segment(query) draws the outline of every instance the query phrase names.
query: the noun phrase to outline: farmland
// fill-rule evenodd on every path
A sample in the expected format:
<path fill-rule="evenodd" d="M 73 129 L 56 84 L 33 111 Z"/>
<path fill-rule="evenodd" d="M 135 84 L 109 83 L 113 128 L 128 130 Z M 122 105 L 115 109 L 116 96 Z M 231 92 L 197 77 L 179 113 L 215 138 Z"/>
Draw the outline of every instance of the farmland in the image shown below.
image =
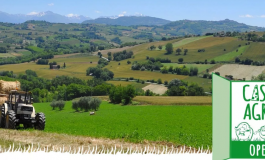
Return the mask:
<path fill-rule="evenodd" d="M 265 69 L 265 66 L 249 66 L 245 65 L 231 64 L 225 64 L 227 65 L 222 65 L 222 66 L 214 70 L 214 72 L 220 72 L 220 75 L 224 77 L 226 75 L 233 75 L 234 78 L 241 79 L 245 78 L 247 80 L 251 80 L 252 76 L 257 76 L 262 73 Z"/>
<path fill-rule="evenodd" d="M 105 102 L 102 103 L 99 111 L 97 111 L 95 116 L 91 116 L 87 113 L 82 112 L 78 113 L 71 109 L 71 102 L 67 102 L 65 109 L 61 111 L 53 110 L 49 107 L 49 103 L 35 103 L 34 106 L 37 112 L 45 112 L 47 121 L 46 125 L 45 132 L 70 134 L 71 135 L 80 135 L 98 138 L 123 139 L 132 142 L 142 142 L 145 140 L 163 142 L 171 142 L 177 145 L 186 145 L 194 147 L 208 146 L 211 148 L 211 134 L 211 116 L 212 109 L 208 106 L 161 106 L 157 105 L 151 106 L 124 106 L 109 104 Z"/>

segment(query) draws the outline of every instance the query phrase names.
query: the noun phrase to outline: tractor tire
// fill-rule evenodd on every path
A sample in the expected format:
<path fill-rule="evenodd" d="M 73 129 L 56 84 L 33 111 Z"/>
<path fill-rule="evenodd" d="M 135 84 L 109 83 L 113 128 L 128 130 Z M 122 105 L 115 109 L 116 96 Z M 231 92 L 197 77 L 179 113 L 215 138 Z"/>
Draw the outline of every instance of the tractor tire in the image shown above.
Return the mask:
<path fill-rule="evenodd" d="M 16 129 L 16 115 L 14 111 L 12 110 L 8 111 L 7 110 L 5 121 L 6 123 L 5 128 L 10 129 Z"/>
<path fill-rule="evenodd" d="M 40 130 L 44 130 L 45 126 L 45 120 L 46 122 L 45 115 L 41 112 L 39 113 L 37 113 L 35 118 L 36 122 L 35 125 L 35 129 Z"/>
<path fill-rule="evenodd" d="M 3 105 L 1 108 L 0 122 L 0 128 L 5 128 L 5 113 L 4 109 L 5 109 Z"/>

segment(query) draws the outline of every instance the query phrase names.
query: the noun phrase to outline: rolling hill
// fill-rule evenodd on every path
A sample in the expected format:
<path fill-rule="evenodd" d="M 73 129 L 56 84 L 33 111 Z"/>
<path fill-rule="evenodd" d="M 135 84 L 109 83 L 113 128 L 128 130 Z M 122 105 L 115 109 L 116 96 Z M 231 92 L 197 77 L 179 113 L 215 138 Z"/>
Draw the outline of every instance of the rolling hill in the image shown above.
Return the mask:
<path fill-rule="evenodd" d="M 171 21 L 159 18 L 152 17 L 146 16 L 123 16 L 125 17 L 120 17 L 115 19 L 109 18 L 98 18 L 93 20 L 89 20 L 82 22 L 85 24 L 89 23 L 92 24 L 100 24 L 117 25 L 124 26 L 141 25 L 146 25 L 150 26 L 157 25 L 157 26 L 164 25 L 171 22 Z"/>

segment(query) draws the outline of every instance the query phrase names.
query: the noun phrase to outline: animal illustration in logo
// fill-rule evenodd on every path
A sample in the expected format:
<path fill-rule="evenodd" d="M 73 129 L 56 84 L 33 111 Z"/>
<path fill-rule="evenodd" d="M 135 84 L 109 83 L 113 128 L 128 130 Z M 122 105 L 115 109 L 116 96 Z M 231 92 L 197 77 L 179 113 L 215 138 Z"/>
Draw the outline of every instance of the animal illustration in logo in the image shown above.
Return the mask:
<path fill-rule="evenodd" d="M 253 130 L 248 123 L 244 122 L 240 123 L 237 127 L 235 127 L 236 134 L 239 141 L 251 141 L 253 134 Z"/>
<path fill-rule="evenodd" d="M 255 133 L 259 133 L 260 138 L 262 138 L 262 140 L 265 140 L 265 126 L 263 126 Z"/>

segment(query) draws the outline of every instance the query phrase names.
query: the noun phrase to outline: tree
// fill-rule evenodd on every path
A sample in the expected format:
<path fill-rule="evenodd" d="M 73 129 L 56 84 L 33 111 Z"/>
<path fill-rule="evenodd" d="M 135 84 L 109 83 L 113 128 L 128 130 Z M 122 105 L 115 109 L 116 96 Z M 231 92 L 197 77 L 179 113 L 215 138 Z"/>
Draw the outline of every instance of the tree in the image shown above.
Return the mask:
<path fill-rule="evenodd" d="M 169 89 L 174 86 L 179 86 L 183 85 L 183 82 L 181 80 L 177 79 L 174 79 L 170 81 L 168 85 L 168 87 Z"/>
<path fill-rule="evenodd" d="M 149 42 L 153 42 L 153 39 L 149 39 Z"/>
<path fill-rule="evenodd" d="M 187 55 L 188 49 L 184 49 L 184 55 Z"/>
<path fill-rule="evenodd" d="M 211 60 L 210 64 L 215 64 L 215 60 Z"/>
<path fill-rule="evenodd" d="M 66 65 L 64 61 L 64 66 L 62 67 L 66 68 Z"/>
<path fill-rule="evenodd" d="M 183 58 L 179 58 L 178 60 L 181 64 L 183 62 Z"/>
<path fill-rule="evenodd" d="M 156 48 L 153 44 L 150 48 L 152 50 L 154 50 Z"/>
<path fill-rule="evenodd" d="M 162 45 L 160 45 L 157 47 L 161 50 L 162 49 Z"/>
<path fill-rule="evenodd" d="M 240 63 L 240 60 L 237 56 L 235 59 L 235 63 Z"/>
<path fill-rule="evenodd" d="M 205 64 L 207 64 L 207 58 L 205 61 Z"/>
<path fill-rule="evenodd" d="M 131 60 L 130 62 L 128 59 L 127 64 L 131 64 Z"/>
<path fill-rule="evenodd" d="M 182 52 L 183 51 L 179 48 L 175 51 L 178 53 L 179 56 L 181 51 Z"/>
<path fill-rule="evenodd" d="M 167 54 L 171 54 L 173 51 L 173 47 L 172 43 L 167 43 L 166 48 Z"/>
<path fill-rule="evenodd" d="M 159 78 L 157 82 L 158 84 L 162 84 L 162 80 Z"/>

